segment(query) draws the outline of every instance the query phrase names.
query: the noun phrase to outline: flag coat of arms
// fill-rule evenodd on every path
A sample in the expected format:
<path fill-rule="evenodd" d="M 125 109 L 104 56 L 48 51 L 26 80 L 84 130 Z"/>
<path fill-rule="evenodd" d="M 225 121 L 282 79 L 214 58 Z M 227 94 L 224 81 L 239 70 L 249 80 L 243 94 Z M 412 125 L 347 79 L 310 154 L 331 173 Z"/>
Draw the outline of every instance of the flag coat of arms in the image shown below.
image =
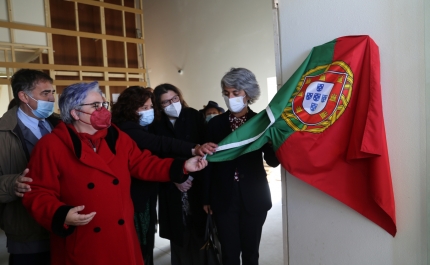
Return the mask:
<path fill-rule="evenodd" d="M 383 117 L 381 95 L 379 50 L 375 42 L 368 36 L 345 36 L 313 48 L 306 59 L 277 93 L 266 109 L 255 116 L 220 142 L 216 154 L 207 157 L 209 162 L 219 162 L 233 159 L 241 155 L 259 149 L 270 140 L 281 164 L 289 173 L 346 204 L 384 229 L 394 237 L 396 233 L 395 207 Z"/>

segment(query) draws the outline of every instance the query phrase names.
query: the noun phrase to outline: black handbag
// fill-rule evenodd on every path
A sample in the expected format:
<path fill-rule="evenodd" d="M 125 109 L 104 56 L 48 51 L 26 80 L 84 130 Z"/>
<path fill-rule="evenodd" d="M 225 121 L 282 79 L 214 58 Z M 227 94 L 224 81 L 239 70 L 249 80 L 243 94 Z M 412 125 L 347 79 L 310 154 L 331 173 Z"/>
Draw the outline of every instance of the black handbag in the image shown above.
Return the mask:
<path fill-rule="evenodd" d="M 211 214 L 207 214 L 207 218 L 205 234 L 205 243 L 201 249 L 201 250 L 206 252 L 206 260 L 205 265 L 222 265 L 222 258 L 221 245 L 219 241 L 218 236 L 217 229 L 212 219 L 212 218 Z"/>

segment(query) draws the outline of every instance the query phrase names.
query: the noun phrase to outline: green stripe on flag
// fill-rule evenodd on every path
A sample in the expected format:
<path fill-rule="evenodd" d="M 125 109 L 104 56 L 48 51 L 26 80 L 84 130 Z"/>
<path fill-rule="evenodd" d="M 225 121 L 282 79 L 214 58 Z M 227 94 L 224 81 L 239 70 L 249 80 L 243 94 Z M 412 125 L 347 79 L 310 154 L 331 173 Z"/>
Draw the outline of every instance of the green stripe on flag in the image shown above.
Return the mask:
<path fill-rule="evenodd" d="M 219 147 L 216 153 L 210 156 L 207 156 L 207 160 L 211 162 L 220 162 L 234 159 L 239 156 L 259 149 L 271 139 L 274 150 L 277 150 L 283 143 L 294 131 L 284 120 L 281 116 L 285 108 L 290 107 L 293 93 L 295 92 L 298 84 L 304 73 L 320 65 L 328 64 L 332 62 L 334 47 L 336 39 L 321 46 L 314 47 L 309 55 L 301 65 L 289 79 L 279 90 L 266 109 L 262 111 L 255 116 L 229 135 L 219 143 Z M 300 128 L 304 125 L 300 123 L 296 126 Z M 270 116 L 273 116 L 271 123 Z"/>

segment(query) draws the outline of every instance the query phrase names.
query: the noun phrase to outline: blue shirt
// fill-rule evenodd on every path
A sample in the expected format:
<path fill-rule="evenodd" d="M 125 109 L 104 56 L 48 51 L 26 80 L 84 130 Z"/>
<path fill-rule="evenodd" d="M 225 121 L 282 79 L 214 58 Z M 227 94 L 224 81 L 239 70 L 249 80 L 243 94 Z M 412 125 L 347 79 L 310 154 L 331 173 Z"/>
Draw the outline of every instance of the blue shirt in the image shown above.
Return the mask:
<path fill-rule="evenodd" d="M 20 108 L 18 108 L 18 110 L 17 115 L 21 122 L 28 128 L 29 128 L 34 135 L 35 136 L 39 139 L 41 138 L 41 134 L 40 130 L 38 126 L 39 122 L 39 120 L 33 117 L 29 116 Z M 43 123 L 43 126 L 50 132 L 51 132 L 51 128 L 47 121 L 45 119 L 41 119 Z"/>

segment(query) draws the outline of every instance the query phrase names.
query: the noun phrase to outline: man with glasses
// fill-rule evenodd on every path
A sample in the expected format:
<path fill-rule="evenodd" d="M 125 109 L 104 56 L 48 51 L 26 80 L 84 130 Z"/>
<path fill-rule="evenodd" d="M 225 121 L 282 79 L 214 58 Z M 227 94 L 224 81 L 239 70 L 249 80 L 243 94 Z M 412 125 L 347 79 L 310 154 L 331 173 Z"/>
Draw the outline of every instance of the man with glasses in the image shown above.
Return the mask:
<path fill-rule="evenodd" d="M 44 265 L 50 263 L 49 233 L 34 220 L 22 205 L 21 199 L 31 188 L 29 183 L 33 180 L 25 176 L 28 171 L 26 167 L 34 146 L 42 136 L 51 132 L 53 128 L 53 122 L 49 122 L 48 118 L 53 115 L 54 105 L 54 96 L 53 81 L 50 76 L 40 71 L 28 69 L 21 69 L 12 76 L 11 81 L 14 97 L 17 105 L 6 112 L 0 120 L 0 225 L 7 237 L 7 247 L 10 254 L 9 264 L 14 265 Z"/>

